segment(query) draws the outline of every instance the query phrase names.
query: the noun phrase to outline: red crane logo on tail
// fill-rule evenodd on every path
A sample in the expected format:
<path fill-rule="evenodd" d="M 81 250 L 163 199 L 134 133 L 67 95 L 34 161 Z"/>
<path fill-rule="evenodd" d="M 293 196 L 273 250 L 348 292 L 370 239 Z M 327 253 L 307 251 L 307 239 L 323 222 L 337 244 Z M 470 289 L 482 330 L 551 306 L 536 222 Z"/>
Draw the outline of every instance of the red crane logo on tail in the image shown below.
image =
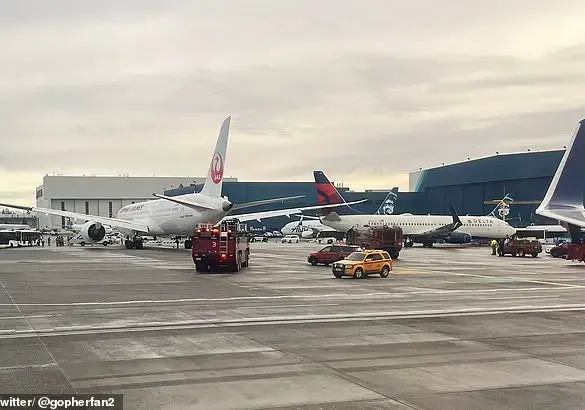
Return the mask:
<path fill-rule="evenodd" d="M 212 181 L 216 184 L 219 184 L 223 178 L 224 168 L 223 158 L 219 152 L 216 152 L 212 160 L 212 165 L 210 173 Z"/>

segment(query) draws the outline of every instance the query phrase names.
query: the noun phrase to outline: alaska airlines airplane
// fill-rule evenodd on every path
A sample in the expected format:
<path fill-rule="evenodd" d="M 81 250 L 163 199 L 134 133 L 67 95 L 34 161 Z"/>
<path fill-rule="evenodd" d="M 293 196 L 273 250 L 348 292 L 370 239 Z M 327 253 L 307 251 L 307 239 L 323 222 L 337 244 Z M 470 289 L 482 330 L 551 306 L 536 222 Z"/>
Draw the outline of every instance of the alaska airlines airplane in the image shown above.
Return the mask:
<path fill-rule="evenodd" d="M 305 220 L 302 214 L 300 220 L 287 223 L 287 224 L 282 227 L 281 232 L 284 235 L 298 235 L 303 238 L 314 238 L 321 232 L 335 231 L 334 229 L 324 225 L 317 219 L 313 219 Z"/>
<path fill-rule="evenodd" d="M 567 226 L 573 243 L 581 243 L 581 228 L 585 226 L 585 209 L 583 204 L 585 189 L 585 118 L 579 124 L 562 158 L 543 200 L 536 210 L 537 214 L 561 221 Z"/>
<path fill-rule="evenodd" d="M 297 234 L 303 238 L 312 238 L 317 236 L 321 232 L 337 232 L 336 230 L 328 226 L 322 224 L 318 217 L 302 216 L 301 214 L 299 222 L 290 222 L 283 226 L 281 232 L 285 235 Z M 387 195 L 379 207 L 375 214 L 378 215 L 388 215 L 393 213 L 396 197 L 397 199 L 398 188 L 393 188 Z M 339 202 L 340 205 L 345 205 L 345 200 L 341 198 L 342 202 Z"/>
<path fill-rule="evenodd" d="M 323 224 L 337 230 L 345 232 L 356 227 L 395 226 L 402 228 L 405 238 L 405 245 L 409 247 L 416 243 L 421 243 L 426 247 L 431 247 L 434 242 L 441 241 L 448 243 L 462 244 L 471 242 L 471 238 L 499 239 L 514 235 L 515 229 L 505 222 L 492 215 L 486 216 L 458 216 L 453 209 L 451 215 L 414 215 L 410 214 L 392 215 L 342 215 L 323 209 L 323 215 L 320 219 Z M 327 205 L 343 203 L 343 199 L 335 187 L 320 170 L 314 172 L 317 191 L 320 205 Z"/>
<path fill-rule="evenodd" d="M 141 235 L 163 236 L 178 235 L 190 236 L 198 225 L 202 223 L 216 224 L 226 218 L 231 211 L 298 198 L 303 196 L 270 199 L 238 204 L 231 203 L 227 197 L 221 196 L 231 116 L 223 121 L 212 157 L 206 180 L 201 192 L 169 197 L 162 195 L 152 194 L 159 199 L 125 206 L 119 210 L 115 218 L 111 218 L 46 208 L 28 207 L 6 204 L 2 206 L 30 211 L 39 214 L 60 216 L 77 220 L 87 221 L 81 226 L 80 233 L 87 243 L 100 242 L 106 235 L 105 225 L 110 226 L 126 236 L 125 245 L 128 249 L 144 247 Z M 237 218 L 242 222 L 280 216 L 287 216 L 300 213 L 304 210 L 321 209 L 322 205 L 235 215 L 230 215 L 229 218 Z M 185 241 L 185 248 L 190 248 L 192 244 L 189 239 Z M 367 201 L 363 200 L 354 203 Z"/>

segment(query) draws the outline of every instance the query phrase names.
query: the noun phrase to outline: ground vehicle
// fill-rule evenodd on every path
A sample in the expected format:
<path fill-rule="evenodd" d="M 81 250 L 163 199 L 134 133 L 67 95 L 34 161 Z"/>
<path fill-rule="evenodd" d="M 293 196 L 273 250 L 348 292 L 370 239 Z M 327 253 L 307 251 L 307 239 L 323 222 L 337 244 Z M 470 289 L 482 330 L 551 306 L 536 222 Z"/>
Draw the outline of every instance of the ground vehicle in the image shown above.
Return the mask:
<path fill-rule="evenodd" d="M 237 219 L 230 219 L 222 222 L 216 226 L 209 224 L 201 224 L 195 231 L 192 238 L 193 243 L 192 252 L 192 256 L 197 272 L 205 272 L 209 270 L 216 270 L 221 267 L 229 267 L 232 271 L 237 272 L 243 267 L 249 266 L 249 239 L 246 230 L 246 225 L 240 224 Z"/>
<path fill-rule="evenodd" d="M 42 235 L 40 231 L 35 230 L 31 229 L 21 229 L 17 230 L 0 230 L 0 245 L 3 245 L 7 247 L 15 247 L 34 246 L 38 245 Z"/>
<path fill-rule="evenodd" d="M 520 256 L 522 257 L 528 254 L 532 255 L 533 257 L 537 257 L 542 251 L 542 244 L 536 240 L 516 239 L 512 239 L 499 244 L 498 249 L 498 255 L 503 256 L 507 254 L 510 254 L 514 256 Z"/>
<path fill-rule="evenodd" d="M 0 230 L 0 246 L 5 247 L 18 247 L 19 245 L 19 239 L 18 235 L 16 231 L 8 230 Z"/>
<path fill-rule="evenodd" d="M 567 256 L 569 244 L 568 242 L 564 242 L 551 248 L 549 252 L 548 252 L 552 257 L 559 258 L 566 258 Z"/>
<path fill-rule="evenodd" d="M 580 243 L 576 243 L 574 244 L 572 243 L 567 245 L 567 254 L 566 259 L 569 260 L 574 261 L 585 262 L 585 244 Z"/>
<path fill-rule="evenodd" d="M 403 237 L 403 232 L 401 228 L 395 227 L 379 226 L 381 227 L 353 228 L 347 232 L 347 238 L 346 243 L 349 245 L 356 245 L 366 249 L 379 249 L 387 251 L 393 259 L 398 258 L 400 250 L 402 249 Z"/>
<path fill-rule="evenodd" d="M 352 253 L 360 249 L 356 246 L 340 245 L 329 245 L 316 252 L 310 253 L 307 259 L 309 263 L 310 263 L 314 266 L 320 263 L 327 265 L 332 263 L 343 259 Z"/>
<path fill-rule="evenodd" d="M 287 235 L 281 239 L 281 242 L 284 243 L 298 243 L 299 241 L 299 236 L 297 235 Z"/>
<path fill-rule="evenodd" d="M 381 250 L 367 250 L 354 252 L 349 255 L 343 260 L 336 262 L 332 265 L 332 272 L 337 279 L 343 276 L 352 276 L 357 280 L 372 274 L 378 274 L 383 278 L 388 277 L 392 269 L 392 259 L 387 251 Z"/>

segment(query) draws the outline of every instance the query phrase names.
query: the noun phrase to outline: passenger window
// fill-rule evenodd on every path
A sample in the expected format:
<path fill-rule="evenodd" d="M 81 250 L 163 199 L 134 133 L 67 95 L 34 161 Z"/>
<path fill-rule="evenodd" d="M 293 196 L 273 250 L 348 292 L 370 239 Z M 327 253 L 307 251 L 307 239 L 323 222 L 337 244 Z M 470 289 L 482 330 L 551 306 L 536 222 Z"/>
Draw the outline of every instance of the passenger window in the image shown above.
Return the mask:
<path fill-rule="evenodd" d="M 331 250 L 332 246 L 328 246 L 322 249 L 321 250 L 320 252 L 331 252 Z"/>
<path fill-rule="evenodd" d="M 390 259 L 390 255 L 386 252 L 383 252 L 382 254 L 385 260 L 386 259 Z"/>
<path fill-rule="evenodd" d="M 329 252 L 339 252 L 341 251 L 341 247 L 337 246 L 332 246 Z"/>
<path fill-rule="evenodd" d="M 372 256 L 372 260 L 375 261 L 382 260 L 383 258 L 381 254 L 372 254 L 374 255 L 370 255 Z"/>
<path fill-rule="evenodd" d="M 375 255 L 371 254 L 367 256 L 365 260 L 366 261 L 370 261 L 374 260 L 374 258 L 373 260 L 374 256 Z"/>

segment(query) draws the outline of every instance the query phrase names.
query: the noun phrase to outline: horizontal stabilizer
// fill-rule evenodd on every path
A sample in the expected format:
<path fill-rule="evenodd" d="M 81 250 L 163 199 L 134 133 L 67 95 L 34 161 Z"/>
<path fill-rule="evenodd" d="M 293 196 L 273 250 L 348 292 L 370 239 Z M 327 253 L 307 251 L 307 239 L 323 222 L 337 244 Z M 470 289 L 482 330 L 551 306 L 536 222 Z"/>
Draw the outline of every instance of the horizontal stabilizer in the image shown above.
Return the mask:
<path fill-rule="evenodd" d="M 216 208 L 211 206 L 207 204 L 200 204 L 195 202 L 182 200 L 177 198 L 171 197 L 166 196 L 157 194 L 153 194 L 155 197 L 176 203 L 192 209 L 199 210 L 216 210 Z"/>
<path fill-rule="evenodd" d="M 280 216 L 285 216 L 289 217 L 296 214 L 302 214 L 302 211 L 319 209 L 326 208 L 339 207 L 341 204 L 333 204 L 331 205 L 320 205 L 304 207 L 285 209 L 279 210 L 267 211 L 252 213 L 231 215 L 225 218 L 236 218 L 242 222 L 255 220 L 260 222 L 262 219 Z M 366 202 L 367 198 L 362 200 L 346 203 L 351 204 Z"/>
<path fill-rule="evenodd" d="M 244 203 L 236 204 L 232 207 L 232 211 L 262 205 L 282 202 L 302 198 L 307 195 L 299 195 L 295 196 L 276 198 L 263 200 L 255 201 Z"/>

